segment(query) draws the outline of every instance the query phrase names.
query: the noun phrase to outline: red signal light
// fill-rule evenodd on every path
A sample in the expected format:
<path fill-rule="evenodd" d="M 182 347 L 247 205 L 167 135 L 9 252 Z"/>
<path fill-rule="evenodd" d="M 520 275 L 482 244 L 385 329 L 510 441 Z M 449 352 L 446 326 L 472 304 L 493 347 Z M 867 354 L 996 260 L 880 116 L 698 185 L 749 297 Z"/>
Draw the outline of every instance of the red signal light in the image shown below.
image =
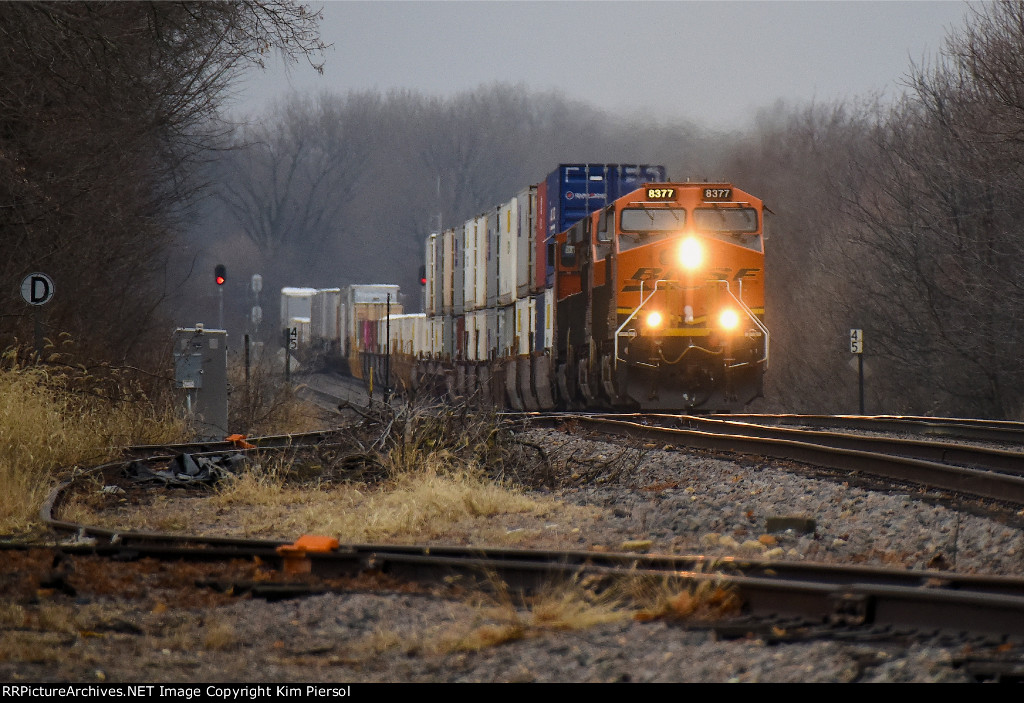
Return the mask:
<path fill-rule="evenodd" d="M 218 286 L 222 286 L 226 281 L 226 267 L 222 264 L 218 264 L 215 268 L 215 281 Z"/>

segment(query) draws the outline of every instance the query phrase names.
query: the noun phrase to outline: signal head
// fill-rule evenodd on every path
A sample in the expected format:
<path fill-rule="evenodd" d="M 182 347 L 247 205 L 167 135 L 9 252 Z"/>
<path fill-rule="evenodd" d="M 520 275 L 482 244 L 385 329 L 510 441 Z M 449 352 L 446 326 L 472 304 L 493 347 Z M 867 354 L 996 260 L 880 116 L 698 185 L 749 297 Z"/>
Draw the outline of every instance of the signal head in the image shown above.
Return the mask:
<path fill-rule="evenodd" d="M 224 264 L 219 264 L 215 266 L 215 281 L 218 286 L 222 286 L 226 281 L 226 268 Z"/>

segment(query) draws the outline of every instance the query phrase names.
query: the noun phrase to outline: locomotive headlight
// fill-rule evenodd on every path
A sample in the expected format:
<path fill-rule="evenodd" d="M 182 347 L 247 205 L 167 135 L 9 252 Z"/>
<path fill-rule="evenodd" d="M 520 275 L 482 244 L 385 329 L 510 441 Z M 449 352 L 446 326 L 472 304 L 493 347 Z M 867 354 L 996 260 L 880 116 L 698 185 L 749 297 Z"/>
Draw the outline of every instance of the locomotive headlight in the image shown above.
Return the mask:
<path fill-rule="evenodd" d="M 722 328 L 726 330 L 733 330 L 738 327 L 740 320 L 738 313 L 730 308 L 722 311 L 719 316 L 719 323 Z"/>
<path fill-rule="evenodd" d="M 660 327 L 663 321 L 663 318 L 660 312 L 655 311 L 648 314 L 646 319 L 646 323 L 647 327 L 654 328 Z"/>
<path fill-rule="evenodd" d="M 678 252 L 679 260 L 683 267 L 689 270 L 693 270 L 697 268 L 702 264 L 704 256 L 703 248 L 700 242 L 696 237 L 691 236 L 683 239 L 679 246 Z"/>

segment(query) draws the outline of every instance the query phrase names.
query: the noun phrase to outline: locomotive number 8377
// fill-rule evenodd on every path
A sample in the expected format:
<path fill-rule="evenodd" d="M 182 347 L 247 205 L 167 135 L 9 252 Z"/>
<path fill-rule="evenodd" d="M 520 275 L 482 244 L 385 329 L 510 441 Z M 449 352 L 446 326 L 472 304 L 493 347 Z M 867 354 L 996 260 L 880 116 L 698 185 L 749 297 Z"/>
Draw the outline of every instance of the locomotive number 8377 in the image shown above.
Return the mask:
<path fill-rule="evenodd" d="M 592 213 L 556 237 L 554 370 L 559 396 L 568 405 L 630 407 L 651 410 L 733 410 L 741 407 L 760 395 L 768 357 L 769 332 L 764 323 L 764 283 L 763 202 L 730 184 L 659 183 L 646 185 Z"/>

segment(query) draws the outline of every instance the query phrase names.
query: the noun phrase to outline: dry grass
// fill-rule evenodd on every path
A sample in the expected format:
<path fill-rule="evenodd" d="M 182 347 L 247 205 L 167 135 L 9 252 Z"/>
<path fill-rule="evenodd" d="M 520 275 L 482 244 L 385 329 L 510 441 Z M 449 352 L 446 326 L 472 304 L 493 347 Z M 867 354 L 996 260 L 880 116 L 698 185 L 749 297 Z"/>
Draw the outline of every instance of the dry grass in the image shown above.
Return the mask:
<path fill-rule="evenodd" d="M 549 587 L 532 596 L 514 597 L 503 584 L 495 582 L 490 594 L 478 594 L 473 601 L 463 605 L 464 610 L 444 623 L 435 623 L 419 630 L 379 631 L 352 647 L 352 655 L 365 658 L 396 650 L 409 654 L 441 654 L 476 651 L 523 639 L 538 637 L 551 632 L 574 631 L 626 620 L 646 621 L 657 619 L 717 618 L 735 613 L 739 603 L 732 591 L 710 583 L 694 585 L 674 578 L 626 578 L 601 589 L 580 580 Z"/>
<path fill-rule="evenodd" d="M 733 589 L 722 586 L 715 577 L 691 582 L 675 578 L 631 578 L 616 584 L 615 589 L 620 597 L 638 605 L 634 617 L 641 622 L 659 619 L 675 620 L 690 619 L 712 619 L 738 614 L 741 602 Z"/>
<path fill-rule="evenodd" d="M 499 545 L 521 544 L 550 530 L 548 519 L 556 513 L 564 531 L 594 518 L 599 509 L 565 506 L 548 497 L 532 497 L 522 488 L 493 475 L 493 469 L 507 464 L 508 437 L 492 416 L 473 416 L 460 408 L 426 411 L 402 407 L 366 410 L 362 423 L 339 429 L 320 446 L 252 456 L 244 471 L 222 480 L 211 493 L 184 497 L 155 492 L 145 510 L 102 494 L 98 485 L 76 493 L 62 511 L 62 519 L 114 528 L 288 539 L 310 533 L 331 535 L 343 542 L 437 541 Z M 506 528 L 509 516 L 514 516 L 514 529 Z"/>
<path fill-rule="evenodd" d="M 230 623 L 218 622 L 213 622 L 206 625 L 203 632 L 203 644 L 205 648 L 209 650 L 222 651 L 230 649 L 234 647 L 238 644 L 238 636 L 235 629 Z"/>
<path fill-rule="evenodd" d="M 68 649 L 74 641 L 75 636 L 62 633 L 30 631 L 13 631 L 4 633 L 4 637 L 0 639 L 0 661 L 8 662 L 35 663 L 49 665 L 58 665 L 66 661 Z"/>
<path fill-rule="evenodd" d="M 478 612 L 482 622 L 466 632 L 441 638 L 438 645 L 445 651 L 473 651 L 524 638 L 538 636 L 546 632 L 579 630 L 602 624 L 621 621 L 631 616 L 626 603 L 609 591 L 596 592 L 577 582 L 571 582 L 542 589 L 537 595 L 525 597 L 518 604 L 502 583 L 496 585 L 494 595 L 480 604 Z"/>
<path fill-rule="evenodd" d="M 445 539 L 458 544 L 457 534 L 467 534 L 492 545 L 522 541 L 526 531 L 518 534 L 492 528 L 494 516 L 518 515 L 537 523 L 557 511 L 563 521 L 590 516 L 596 511 L 564 506 L 549 498 L 530 497 L 524 490 L 493 475 L 495 467 L 504 466 L 509 444 L 494 416 L 470 414 L 466 408 L 418 408 L 400 406 L 365 410 L 361 424 L 339 430 L 333 442 L 314 456 L 297 460 L 265 457 L 252 463 L 247 470 L 221 483 L 201 511 L 231 516 L 231 527 L 242 535 L 287 537 L 305 533 L 329 534 L 344 542 L 417 541 Z M 192 521 L 203 519 L 194 511 Z"/>
<path fill-rule="evenodd" d="M 168 411 L 160 411 L 140 393 L 111 393 L 109 374 L 102 384 L 91 385 L 88 373 L 69 374 L 66 370 L 37 366 L 23 366 L 8 353 L 0 370 L 0 482 L 5 488 L 0 494 L 0 532 L 15 532 L 29 529 L 42 501 L 53 486 L 61 469 L 98 464 L 110 459 L 125 445 L 135 443 L 154 443 L 181 440 L 185 425 Z"/>
<path fill-rule="evenodd" d="M 269 354 L 251 358 L 247 382 L 244 358 L 240 353 L 229 358 L 228 381 L 233 390 L 229 407 L 229 426 L 239 433 L 254 436 L 315 431 L 323 429 L 322 412 L 297 396 L 295 383 L 285 384 L 281 373 L 273 374 L 273 362 Z"/>
<path fill-rule="evenodd" d="M 500 583 L 494 582 L 490 593 L 476 595 L 453 611 L 450 618 L 418 628 L 412 626 L 401 631 L 380 630 L 351 646 L 350 653 L 355 659 L 374 657 L 388 651 L 400 651 L 408 655 L 423 654 L 433 655 L 477 651 L 510 642 L 539 636 L 551 631 L 570 631 L 627 619 L 632 615 L 616 598 L 595 593 L 575 582 L 547 588 L 533 596 L 517 599 Z"/>
<path fill-rule="evenodd" d="M 247 472 L 226 481 L 209 501 L 211 509 L 235 514 L 243 534 L 260 534 L 269 526 L 282 535 L 313 533 L 337 536 L 342 542 L 365 542 L 434 539 L 450 533 L 454 527 L 466 521 L 481 522 L 496 515 L 519 514 L 541 518 L 561 508 L 554 500 L 531 498 L 517 488 L 498 484 L 470 469 L 451 470 L 441 462 L 428 459 L 419 470 L 402 472 L 383 482 L 371 484 L 359 483 L 314 487 L 288 485 L 279 466 L 263 472 Z"/>

